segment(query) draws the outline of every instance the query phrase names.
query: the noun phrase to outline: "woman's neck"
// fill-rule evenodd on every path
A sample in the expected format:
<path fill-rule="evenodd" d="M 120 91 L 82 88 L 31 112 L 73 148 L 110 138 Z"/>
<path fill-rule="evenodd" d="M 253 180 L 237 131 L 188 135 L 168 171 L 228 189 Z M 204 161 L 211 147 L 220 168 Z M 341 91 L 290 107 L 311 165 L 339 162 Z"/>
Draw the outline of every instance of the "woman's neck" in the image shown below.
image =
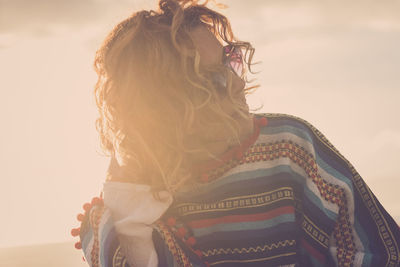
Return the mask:
<path fill-rule="evenodd" d="M 189 155 L 191 163 L 192 161 L 192 166 L 206 161 L 212 159 L 212 155 L 217 157 L 225 152 L 231 148 L 239 145 L 245 140 L 249 138 L 252 134 L 254 130 L 254 125 L 253 118 L 247 118 L 245 119 L 240 119 L 239 123 L 240 127 L 239 132 L 239 140 L 235 141 L 229 141 L 231 140 L 235 140 L 235 138 L 223 139 L 222 140 L 219 138 L 214 140 L 210 140 L 205 143 L 200 144 L 195 141 L 197 141 L 195 137 L 192 137 L 192 145 L 201 146 L 204 150 L 204 151 Z M 220 130 L 216 128 L 217 129 L 211 129 L 216 132 Z M 221 128 L 220 131 L 227 131 Z M 222 124 L 221 127 L 225 127 Z M 215 135 L 218 136 L 218 134 Z"/>

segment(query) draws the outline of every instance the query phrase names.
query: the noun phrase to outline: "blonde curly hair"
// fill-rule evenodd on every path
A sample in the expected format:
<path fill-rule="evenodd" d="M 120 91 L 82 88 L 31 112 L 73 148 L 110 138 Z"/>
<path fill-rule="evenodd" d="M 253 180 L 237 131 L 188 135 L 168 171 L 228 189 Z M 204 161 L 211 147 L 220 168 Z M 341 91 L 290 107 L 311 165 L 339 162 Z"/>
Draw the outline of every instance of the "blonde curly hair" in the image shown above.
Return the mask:
<path fill-rule="evenodd" d="M 94 65 L 98 78 L 94 92 L 99 115 L 95 125 L 100 137 L 101 149 L 108 155 L 118 158 L 131 182 L 137 182 L 151 185 L 153 191 L 167 190 L 173 193 L 186 181 L 195 178 L 192 168 L 195 163 L 190 161 L 190 155 L 203 152 L 205 147 L 189 148 L 185 145 L 185 140 L 190 137 L 194 125 L 206 128 L 217 122 L 231 130 L 229 136 L 237 141 L 239 128 L 238 122 L 223 110 L 219 104 L 218 88 L 210 77 L 215 72 L 225 73 L 228 81 L 226 91 L 238 114 L 249 116 L 231 95 L 231 83 L 232 73 L 223 66 L 204 67 L 199 65 L 200 59 L 189 33 L 194 28 L 204 24 L 220 41 L 240 47 L 244 51 L 246 67 L 241 77 L 247 81 L 246 72 L 251 70 L 252 59 L 255 50 L 250 43 L 237 40 L 233 34 L 229 21 L 225 16 L 207 7 L 208 1 L 201 4 L 197 1 L 181 0 L 161 0 L 157 11 L 139 11 L 122 21 L 112 30 L 96 53 Z M 258 86 L 253 86 L 244 89 L 246 93 Z M 209 153 L 210 158 L 217 156 Z"/>

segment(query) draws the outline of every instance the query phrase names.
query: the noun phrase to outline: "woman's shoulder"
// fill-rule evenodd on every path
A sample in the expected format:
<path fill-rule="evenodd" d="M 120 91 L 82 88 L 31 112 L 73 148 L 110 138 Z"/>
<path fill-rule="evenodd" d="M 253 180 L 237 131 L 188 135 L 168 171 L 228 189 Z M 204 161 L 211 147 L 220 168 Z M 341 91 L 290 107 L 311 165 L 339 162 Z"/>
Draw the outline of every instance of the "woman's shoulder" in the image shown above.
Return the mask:
<path fill-rule="evenodd" d="M 261 134 L 267 134 L 284 135 L 289 133 L 293 134 L 298 135 L 307 139 L 312 139 L 313 137 L 317 137 L 327 141 L 325 137 L 315 126 L 304 119 L 293 115 L 278 113 L 260 113 L 258 114 L 254 114 L 255 118 L 266 118 L 267 122 L 267 127 L 262 128 Z"/>
<path fill-rule="evenodd" d="M 268 125 L 271 126 L 287 126 L 300 127 L 304 128 L 305 127 L 311 130 L 317 130 L 311 123 L 304 119 L 293 115 L 281 113 L 258 113 L 253 115 L 257 118 L 263 117 L 268 120 Z"/>
<path fill-rule="evenodd" d="M 289 132 L 298 133 L 302 132 L 310 136 L 316 137 L 322 141 L 329 143 L 325 136 L 321 132 L 321 131 L 308 121 L 304 119 L 293 115 L 281 113 L 258 113 L 253 115 L 257 118 L 261 118 L 263 117 L 267 119 L 267 127 L 264 127 L 264 132 L 274 132 L 278 133 Z"/>
<path fill-rule="evenodd" d="M 311 145 L 314 149 L 323 148 L 327 151 L 331 151 L 331 154 L 342 159 L 347 162 L 347 161 L 321 131 L 315 126 L 307 120 L 294 115 L 278 113 L 259 113 L 253 115 L 257 118 L 263 117 L 267 119 L 267 127 L 262 128 L 260 135 L 260 139 L 264 140 L 270 140 L 273 142 L 280 140 L 290 141 L 295 139 L 297 143 L 308 146 Z"/>

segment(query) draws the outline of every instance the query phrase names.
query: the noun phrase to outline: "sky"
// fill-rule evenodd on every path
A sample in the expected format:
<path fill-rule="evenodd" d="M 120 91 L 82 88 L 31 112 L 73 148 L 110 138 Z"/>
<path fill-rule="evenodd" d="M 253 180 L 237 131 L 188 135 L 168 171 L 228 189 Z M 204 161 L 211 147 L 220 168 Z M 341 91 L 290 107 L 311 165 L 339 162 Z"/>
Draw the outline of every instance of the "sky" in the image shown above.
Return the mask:
<path fill-rule="evenodd" d="M 70 229 L 79 225 L 74 216 L 82 210 L 81 205 L 100 192 L 109 160 L 101 154 L 94 122 L 97 116 L 93 95 L 93 88 L 96 78 L 92 65 L 95 51 L 115 24 L 137 10 L 156 8 L 156 1 L 132 0 L 0 0 L 0 120 L 2 124 L 0 160 L 2 170 L 0 194 L 0 208 L 6 216 L 0 223 L 0 247 L 71 241 Z M 251 42 L 256 49 L 255 60 L 261 63 L 254 67 L 259 73 L 254 76 L 262 87 L 247 99 L 251 108 L 263 107 L 256 112 L 287 113 L 303 118 L 318 128 L 355 167 L 384 206 L 395 219 L 400 223 L 400 207 L 397 196 L 400 185 L 400 110 L 398 102 L 400 97 L 400 1 L 311 1 L 227 0 L 222 2 L 230 7 L 220 11 L 230 18 L 236 37 Z"/>

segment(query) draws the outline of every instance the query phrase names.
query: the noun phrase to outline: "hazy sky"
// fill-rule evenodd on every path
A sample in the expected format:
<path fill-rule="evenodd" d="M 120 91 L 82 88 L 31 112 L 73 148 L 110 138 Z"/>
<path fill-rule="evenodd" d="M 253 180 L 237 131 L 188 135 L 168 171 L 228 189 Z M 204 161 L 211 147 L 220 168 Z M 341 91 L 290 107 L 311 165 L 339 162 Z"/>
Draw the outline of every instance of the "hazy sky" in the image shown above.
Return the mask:
<path fill-rule="evenodd" d="M 100 155 L 94 123 L 96 112 L 92 92 L 96 77 L 92 68 L 94 53 L 107 33 L 116 23 L 140 8 L 154 8 L 156 1 L 114 0 L 0 0 L 0 117 L 2 125 L 0 136 L 2 170 L 0 196 L 0 208 L 5 216 L 0 225 L 0 247 L 17 245 L 71 240 L 69 229 L 77 225 L 75 217 L 83 203 L 99 193 L 109 160 Z M 397 196 L 400 185 L 400 107 L 400 1 L 278 1 L 256 0 L 249 1 L 231 0 L 223 2 L 230 6 L 223 12 L 230 18 L 237 37 L 252 42 L 256 49 L 255 59 L 263 62 L 255 68 L 261 72 L 256 76 L 262 87 L 248 99 L 251 107 L 264 106 L 259 112 L 276 112 L 292 114 L 304 118 L 320 129 L 345 157 L 350 160 L 387 210 L 400 222 L 400 207 Z"/>

